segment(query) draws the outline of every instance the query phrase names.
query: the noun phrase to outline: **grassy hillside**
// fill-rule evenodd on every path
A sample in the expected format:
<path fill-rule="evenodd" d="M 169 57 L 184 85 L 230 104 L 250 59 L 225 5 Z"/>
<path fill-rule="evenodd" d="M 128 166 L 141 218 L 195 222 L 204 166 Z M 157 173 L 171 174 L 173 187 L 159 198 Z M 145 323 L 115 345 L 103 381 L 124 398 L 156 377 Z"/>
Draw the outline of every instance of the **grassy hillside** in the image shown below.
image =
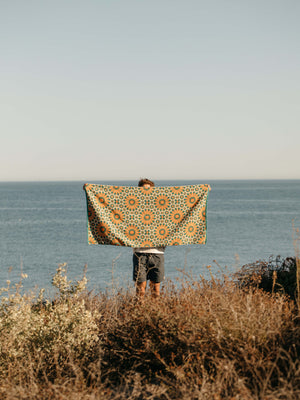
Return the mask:
<path fill-rule="evenodd" d="M 4 399 L 222 399 L 298 399 L 300 395 L 300 329 L 297 296 L 287 296 L 283 290 L 275 291 L 276 277 L 269 274 L 273 283 L 268 291 L 260 287 L 261 279 L 252 279 L 259 268 L 251 272 L 249 268 L 237 282 L 224 276 L 220 281 L 196 279 L 183 275 L 182 286 L 180 290 L 170 283 L 165 286 L 160 299 L 154 299 L 146 296 L 143 302 L 137 300 L 130 290 L 121 290 L 116 293 L 97 294 L 87 293 L 85 289 L 86 279 L 73 283 L 68 281 L 64 266 L 60 266 L 52 282 L 58 289 L 58 297 L 48 302 L 41 291 L 37 296 L 31 293 L 20 294 L 21 283 L 13 287 L 9 283 L 2 291 L 2 301 L 0 309 L 0 397 Z"/>

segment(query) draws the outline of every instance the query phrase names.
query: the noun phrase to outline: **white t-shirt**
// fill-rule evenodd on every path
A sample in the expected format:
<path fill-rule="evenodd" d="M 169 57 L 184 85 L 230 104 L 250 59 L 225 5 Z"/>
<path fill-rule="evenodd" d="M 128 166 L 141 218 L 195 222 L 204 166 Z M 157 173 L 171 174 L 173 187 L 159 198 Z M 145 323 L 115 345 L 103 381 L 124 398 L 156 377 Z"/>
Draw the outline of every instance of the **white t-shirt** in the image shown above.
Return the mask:
<path fill-rule="evenodd" d="M 136 253 L 160 254 L 164 254 L 165 247 L 142 247 L 140 248 L 133 248 L 133 252 Z"/>

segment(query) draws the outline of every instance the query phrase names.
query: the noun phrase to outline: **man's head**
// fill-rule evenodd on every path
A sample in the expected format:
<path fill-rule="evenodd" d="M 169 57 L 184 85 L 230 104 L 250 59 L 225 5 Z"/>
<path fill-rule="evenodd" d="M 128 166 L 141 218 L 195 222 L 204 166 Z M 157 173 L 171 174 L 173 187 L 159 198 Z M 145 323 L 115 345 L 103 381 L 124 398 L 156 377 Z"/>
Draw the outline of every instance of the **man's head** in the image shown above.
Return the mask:
<path fill-rule="evenodd" d="M 146 185 L 150 187 L 154 187 L 155 186 L 154 182 L 153 182 L 150 180 L 146 178 L 142 178 L 142 180 L 141 178 L 138 184 L 139 187 L 142 187 Z"/>

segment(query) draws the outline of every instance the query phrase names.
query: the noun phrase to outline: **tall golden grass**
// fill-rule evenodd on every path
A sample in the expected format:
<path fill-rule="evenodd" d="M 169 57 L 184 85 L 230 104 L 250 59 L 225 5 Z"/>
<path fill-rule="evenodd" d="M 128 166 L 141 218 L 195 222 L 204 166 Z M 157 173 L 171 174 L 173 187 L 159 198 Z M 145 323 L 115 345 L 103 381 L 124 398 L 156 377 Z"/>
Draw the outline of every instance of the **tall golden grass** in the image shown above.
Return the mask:
<path fill-rule="evenodd" d="M 56 298 L 50 301 L 45 298 L 43 292 L 21 294 L 22 282 L 12 287 L 10 281 L 3 290 L 0 311 L 0 399 L 9 399 L 196 399 L 258 399 L 300 399 L 300 336 L 299 309 L 296 302 L 283 293 L 267 292 L 255 286 L 242 287 L 229 278 L 207 280 L 183 275 L 181 287 L 176 286 L 170 282 L 165 285 L 159 300 L 146 296 L 143 302 L 137 300 L 130 290 L 120 289 L 116 294 L 104 293 L 93 294 L 86 291 L 86 277 L 74 283 L 68 280 L 65 266 L 60 266 L 52 281 L 58 292 Z"/>

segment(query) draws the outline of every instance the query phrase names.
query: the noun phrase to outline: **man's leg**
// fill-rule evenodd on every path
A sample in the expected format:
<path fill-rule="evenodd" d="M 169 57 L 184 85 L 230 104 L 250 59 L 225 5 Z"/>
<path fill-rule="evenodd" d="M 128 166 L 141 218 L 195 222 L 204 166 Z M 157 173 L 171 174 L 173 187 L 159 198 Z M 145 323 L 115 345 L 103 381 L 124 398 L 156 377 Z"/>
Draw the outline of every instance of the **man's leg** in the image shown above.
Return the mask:
<path fill-rule="evenodd" d="M 146 289 L 147 283 L 146 263 L 147 259 L 146 259 L 145 255 L 138 254 L 134 253 L 133 256 L 133 280 L 135 281 L 136 289 L 136 293 L 139 298 L 144 297 Z"/>
<path fill-rule="evenodd" d="M 149 262 L 149 266 L 148 277 L 150 281 L 150 287 L 152 296 L 156 298 L 160 296 L 160 282 L 162 282 L 164 278 L 164 255 L 162 254 L 152 254 L 150 259 Z"/>
<path fill-rule="evenodd" d="M 157 283 L 150 281 L 150 287 L 152 296 L 157 298 L 158 297 L 160 296 L 160 283 Z"/>
<path fill-rule="evenodd" d="M 145 296 L 146 287 L 147 283 L 147 281 L 143 281 L 145 282 L 139 282 L 141 283 L 137 282 L 136 285 L 136 292 L 137 296 L 141 298 Z"/>

